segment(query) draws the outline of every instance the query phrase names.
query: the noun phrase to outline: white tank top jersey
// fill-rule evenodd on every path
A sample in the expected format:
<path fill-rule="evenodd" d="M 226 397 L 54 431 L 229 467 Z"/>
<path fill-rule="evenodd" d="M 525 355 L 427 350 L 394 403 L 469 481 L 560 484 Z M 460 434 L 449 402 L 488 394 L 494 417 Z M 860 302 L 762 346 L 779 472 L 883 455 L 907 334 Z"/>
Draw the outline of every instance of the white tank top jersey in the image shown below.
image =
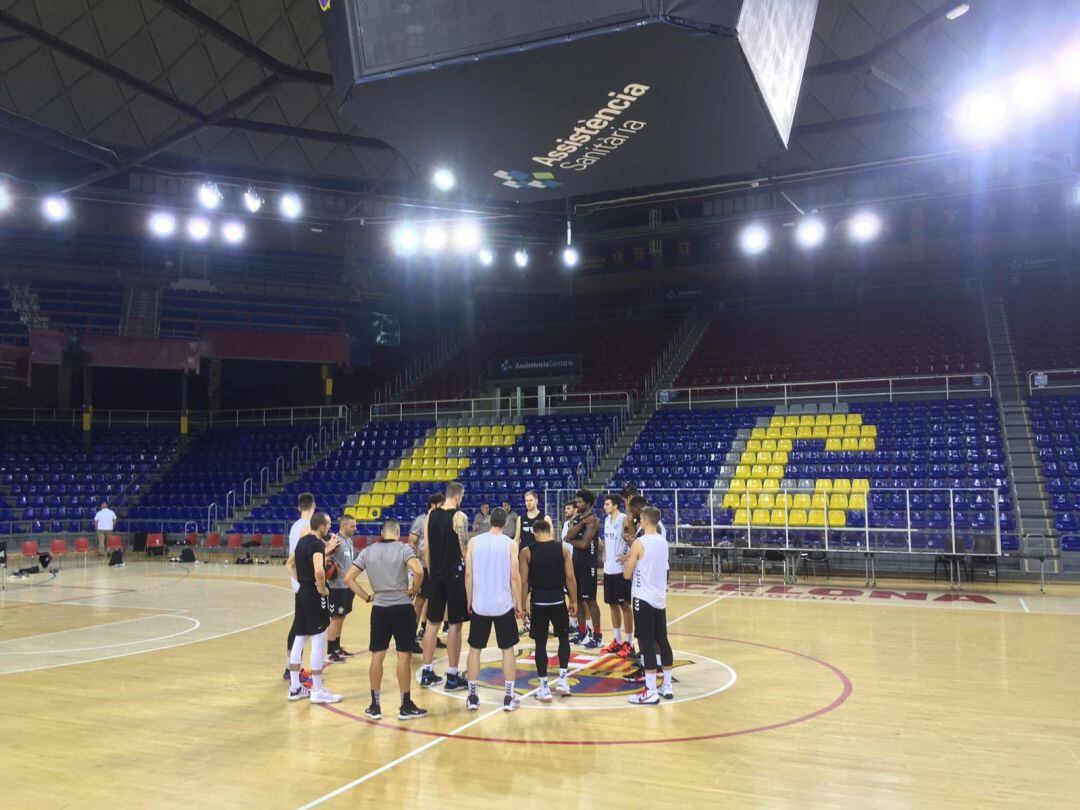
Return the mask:
<path fill-rule="evenodd" d="M 667 538 L 666 528 L 661 520 L 658 524 L 658 530 L 659 534 L 666 542 Z M 644 529 L 639 527 L 636 537 L 641 537 L 644 533 Z"/>
<path fill-rule="evenodd" d="M 666 609 L 666 597 L 667 575 L 669 567 L 667 542 L 660 534 L 645 534 L 638 538 L 644 548 L 643 556 L 637 561 L 632 580 L 632 598 L 646 602 L 657 609 Z"/>
<path fill-rule="evenodd" d="M 514 608 L 514 603 L 510 580 L 510 566 L 513 555 L 513 539 L 505 535 L 487 532 L 476 536 L 470 542 L 472 566 L 472 609 L 475 614 L 492 617 L 503 615 Z"/>
<path fill-rule="evenodd" d="M 617 561 L 617 556 L 625 556 L 628 548 L 623 537 L 625 514 L 619 513 L 613 517 L 605 515 L 604 526 L 604 575 L 618 575 L 623 573 L 624 564 Z"/>

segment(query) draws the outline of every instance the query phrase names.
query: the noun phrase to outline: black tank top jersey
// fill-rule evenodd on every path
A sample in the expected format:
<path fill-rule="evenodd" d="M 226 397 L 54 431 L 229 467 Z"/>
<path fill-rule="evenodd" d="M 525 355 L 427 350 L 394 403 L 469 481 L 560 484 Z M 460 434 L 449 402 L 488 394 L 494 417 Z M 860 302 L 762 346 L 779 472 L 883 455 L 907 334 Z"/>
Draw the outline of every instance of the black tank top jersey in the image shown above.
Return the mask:
<path fill-rule="evenodd" d="M 587 548 L 582 549 L 575 546 L 572 553 L 573 563 L 574 567 L 595 567 L 598 548 L 599 536 L 599 532 L 596 533 Z M 587 516 L 576 515 L 570 522 L 570 526 L 574 527 L 581 523 Z"/>
<path fill-rule="evenodd" d="M 318 553 L 324 554 L 324 565 L 325 563 L 325 543 L 314 534 L 309 534 L 302 537 L 298 542 L 294 553 L 295 559 L 297 582 L 302 586 L 314 586 L 316 582 L 314 571 L 313 554 Z"/>
<path fill-rule="evenodd" d="M 529 582 L 533 604 L 553 604 L 563 602 L 566 581 L 565 576 L 563 543 L 556 541 L 536 542 L 530 547 Z"/>
<path fill-rule="evenodd" d="M 536 543 L 533 531 L 533 525 L 543 517 L 543 513 L 538 511 L 537 515 L 533 517 L 529 517 L 527 512 L 520 517 L 521 528 L 519 546 L 519 550 L 523 550 L 530 547 Z"/>
<path fill-rule="evenodd" d="M 453 520 L 458 511 L 438 508 L 431 512 L 428 518 L 427 542 L 429 551 L 431 568 L 430 575 L 433 580 L 448 581 L 464 578 L 464 562 L 462 557 L 459 539 L 453 527 Z"/>

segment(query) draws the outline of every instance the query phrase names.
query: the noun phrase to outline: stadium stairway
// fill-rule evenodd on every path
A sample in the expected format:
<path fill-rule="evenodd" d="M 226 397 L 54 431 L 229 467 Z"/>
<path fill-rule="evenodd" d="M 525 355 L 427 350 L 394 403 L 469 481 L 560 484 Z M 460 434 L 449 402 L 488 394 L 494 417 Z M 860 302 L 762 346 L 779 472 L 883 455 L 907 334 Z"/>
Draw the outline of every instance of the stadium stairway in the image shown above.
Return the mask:
<path fill-rule="evenodd" d="M 160 335 L 160 314 L 161 292 L 160 287 L 141 287 L 129 286 L 124 293 L 121 326 L 121 335 L 155 338 Z"/>
<path fill-rule="evenodd" d="M 635 406 L 632 418 L 626 422 L 622 430 L 605 455 L 594 468 L 585 486 L 595 492 L 606 490 L 612 477 L 644 430 L 656 407 L 656 392 L 672 386 L 709 327 L 710 319 L 697 317 L 696 312 L 690 312 L 691 324 L 668 364 L 662 369 L 657 382 Z"/>
<path fill-rule="evenodd" d="M 1020 534 L 1025 535 L 1048 534 L 1053 526 L 1053 516 L 1050 510 L 1050 497 L 1046 490 L 1041 461 L 1038 456 L 1030 409 L 1027 402 L 1026 380 L 1017 364 L 1015 347 L 1003 299 L 984 300 L 984 311 L 991 362 L 991 367 L 1004 434 L 1005 445 L 1010 461 L 1009 471 L 1012 495 L 1018 509 Z"/>
<path fill-rule="evenodd" d="M 49 329 L 49 319 L 41 312 L 37 296 L 28 283 L 20 283 L 8 282 L 6 286 L 10 294 L 12 307 L 19 316 L 21 320 L 28 328 L 39 329 Z"/>

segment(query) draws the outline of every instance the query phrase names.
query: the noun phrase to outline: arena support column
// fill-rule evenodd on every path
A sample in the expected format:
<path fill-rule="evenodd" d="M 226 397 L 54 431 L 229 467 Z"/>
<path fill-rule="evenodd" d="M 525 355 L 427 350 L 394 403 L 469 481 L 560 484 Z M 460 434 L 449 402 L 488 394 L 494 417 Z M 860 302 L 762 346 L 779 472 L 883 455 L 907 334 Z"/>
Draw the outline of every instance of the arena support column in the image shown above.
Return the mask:
<path fill-rule="evenodd" d="M 188 449 L 189 433 L 189 373 L 186 368 L 182 373 L 181 398 L 180 430 L 181 440 L 181 451 L 184 452 Z"/>
<path fill-rule="evenodd" d="M 321 376 L 323 381 L 324 393 L 324 405 L 331 405 L 333 401 L 333 375 L 331 366 L 328 364 L 321 364 Z"/>

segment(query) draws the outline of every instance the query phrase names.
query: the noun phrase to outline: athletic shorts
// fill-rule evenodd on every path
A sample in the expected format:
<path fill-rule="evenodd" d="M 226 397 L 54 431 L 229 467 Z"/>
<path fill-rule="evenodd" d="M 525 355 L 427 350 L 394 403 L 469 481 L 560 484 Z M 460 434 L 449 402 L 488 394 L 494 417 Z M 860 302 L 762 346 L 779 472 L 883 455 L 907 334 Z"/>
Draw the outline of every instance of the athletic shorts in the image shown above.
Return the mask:
<path fill-rule="evenodd" d="M 544 628 L 545 636 L 549 622 L 553 630 L 552 636 L 561 637 L 569 632 L 569 620 L 568 609 L 565 603 L 549 605 L 538 605 L 534 603 L 531 612 L 530 638 L 536 639 L 537 628 Z"/>
<path fill-rule="evenodd" d="M 430 598 L 430 578 L 428 570 L 424 567 L 423 572 L 423 579 L 417 596 L 422 600 L 426 600 Z"/>
<path fill-rule="evenodd" d="M 351 613 L 353 608 L 354 594 L 349 588 L 329 588 L 329 603 L 332 616 L 341 617 L 346 616 Z"/>
<path fill-rule="evenodd" d="M 431 622 L 441 622 L 445 619 L 451 624 L 459 624 L 469 619 L 467 595 L 463 578 L 447 581 L 431 580 L 428 596 L 427 620 Z"/>
<path fill-rule="evenodd" d="M 641 599 L 636 598 L 632 600 L 633 607 L 635 636 L 639 638 L 645 638 L 654 639 L 663 634 L 667 627 L 666 608 L 660 609 Z"/>
<path fill-rule="evenodd" d="M 314 585 L 301 585 L 294 598 L 295 602 L 295 612 L 293 628 L 295 635 L 314 636 L 320 634 L 328 628 L 330 615 L 328 597 L 321 596 Z"/>
<path fill-rule="evenodd" d="M 367 648 L 372 652 L 386 652 L 392 639 L 398 652 L 412 652 L 416 645 L 416 612 L 411 605 L 373 605 L 371 609 L 371 641 Z"/>
<path fill-rule="evenodd" d="M 594 566 L 582 567 L 574 566 L 574 572 L 577 588 L 579 600 L 590 599 L 595 599 L 597 594 L 597 568 Z"/>
<path fill-rule="evenodd" d="M 505 614 L 495 617 L 472 614 L 468 642 L 470 647 L 482 650 L 487 646 L 492 628 L 494 626 L 498 648 L 504 650 L 511 648 L 520 640 L 516 618 L 514 610 L 510 610 Z"/>
<path fill-rule="evenodd" d="M 610 605 L 621 605 L 630 602 L 630 583 L 621 573 L 613 575 L 605 573 L 603 585 L 604 591 L 604 603 Z"/>

